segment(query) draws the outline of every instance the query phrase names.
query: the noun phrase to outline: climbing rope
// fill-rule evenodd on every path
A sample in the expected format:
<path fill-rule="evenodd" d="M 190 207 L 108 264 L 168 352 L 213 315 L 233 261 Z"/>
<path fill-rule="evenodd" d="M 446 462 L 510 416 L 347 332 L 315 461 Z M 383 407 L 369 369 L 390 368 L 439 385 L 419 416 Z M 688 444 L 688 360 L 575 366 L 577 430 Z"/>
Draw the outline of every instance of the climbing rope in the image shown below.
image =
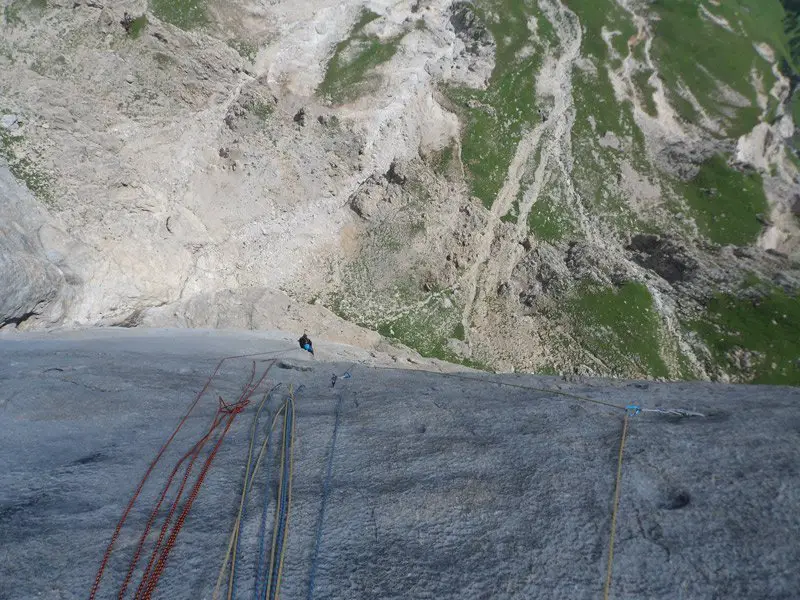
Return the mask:
<path fill-rule="evenodd" d="M 152 512 L 135 553 L 118 596 L 122 599 L 131 580 L 148 534 L 159 508 L 163 502 L 182 464 L 188 461 L 181 488 L 185 487 L 194 464 L 204 446 L 226 419 L 224 415 L 228 415 L 226 427 L 215 448 L 217 449 L 234 418 L 249 401 L 249 397 L 258 387 L 269 372 L 269 367 L 257 384 L 253 385 L 255 366 L 254 362 L 251 376 L 244 388 L 239 401 L 242 405 L 226 405 L 220 397 L 220 406 L 208 431 L 178 462 L 160 496 L 156 509 Z M 127 520 L 145 485 L 163 456 L 185 424 L 201 400 L 207 393 L 223 365 L 228 361 L 238 359 L 282 354 L 289 350 L 282 349 L 277 351 L 228 356 L 219 360 L 212 373 L 195 397 L 173 431 L 164 443 L 142 477 L 116 525 L 105 551 L 89 595 L 90 600 L 96 597 L 105 571 L 108 565 L 112 551 Z M 208 460 L 204 468 L 205 473 L 210 465 Z M 177 507 L 178 497 L 172 504 Z M 168 554 L 171 548 L 162 549 Z M 212 450 L 212 459 L 216 452 Z M 201 478 L 206 476 L 201 471 Z M 158 546 L 153 552 L 159 551 Z"/>
<path fill-rule="evenodd" d="M 173 548 L 178 535 L 198 494 L 209 469 L 236 416 L 242 412 L 248 404 L 252 395 L 258 388 L 266 377 L 274 361 L 255 384 L 252 383 L 255 375 L 255 361 L 253 365 L 253 373 L 240 398 L 235 404 L 227 405 L 220 397 L 218 412 L 222 413 L 227 415 L 225 427 L 219 436 L 214 447 L 207 458 L 183 508 L 163 548 L 158 543 L 152 554 L 151 561 L 157 557 L 154 568 L 146 569 L 135 598 L 143 600 L 149 600 L 165 568 L 168 557 Z M 166 521 L 163 530 L 168 526 L 180 496 L 174 502 Z"/>
<path fill-rule="evenodd" d="M 256 564 L 256 581 L 254 589 L 254 598 L 259 599 L 264 596 L 263 591 L 265 587 L 266 572 L 266 566 L 261 566 L 266 564 L 266 528 L 268 517 L 268 510 L 271 496 L 270 491 L 270 479 L 268 475 L 265 478 L 265 485 L 264 498 L 258 536 L 259 544 L 259 549 Z M 277 424 L 279 418 L 286 410 L 287 405 L 285 402 L 276 413 L 266 439 L 262 447 L 255 465 L 253 477 L 252 475 L 250 485 L 252 487 L 255 477 L 264 455 L 268 455 L 271 437 Z"/>
<path fill-rule="evenodd" d="M 183 509 L 172 530 L 163 550 L 160 554 L 150 578 L 147 582 L 140 600 L 150 600 L 160 578 L 165 570 L 167 560 L 192 506 L 197 497 L 210 467 L 236 416 L 242 409 L 238 408 L 228 416 L 225 427 L 208 457 L 191 491 Z"/>
<path fill-rule="evenodd" d="M 191 458 L 181 482 L 177 495 L 180 496 L 187 482 L 197 457 L 204 446 L 222 421 L 222 416 L 216 412 L 213 422 L 208 431 L 191 450 L 182 456 L 173 469 L 164 486 L 158 500 L 149 517 L 144 530 L 140 538 L 122 586 L 117 597 L 123 599 L 132 577 L 139 560 L 151 528 L 164 501 L 175 477 L 184 461 Z M 156 548 L 160 547 L 166 533 L 166 527 L 162 527 L 157 543 Z M 166 524 L 170 521 L 174 512 L 174 504 L 166 520 Z M 145 574 L 149 572 L 152 565 L 152 557 L 145 570 Z"/>
<path fill-rule="evenodd" d="M 135 598 L 141 597 L 151 577 L 151 572 L 158 557 L 163 550 L 162 545 L 190 475 L 202 446 L 193 454 L 175 498 L 170 507 L 159 536 L 136 592 Z M 264 379 L 266 371 L 257 385 L 253 388 L 253 380 L 255 376 L 255 362 L 253 366 L 250 378 L 244 387 L 239 399 L 234 407 L 228 406 L 220 396 L 214 425 L 202 441 L 203 446 L 211 436 L 214 431 L 222 422 L 226 414 L 230 415 L 238 404 L 244 407 L 246 400 L 252 392 Z M 150 523 L 155 519 L 164 498 L 172 482 L 172 475 L 167 482 L 161 497 L 151 514 Z M 141 548 L 138 548 L 136 555 L 129 569 L 129 575 L 132 573 Z M 143 546 L 148 528 L 139 543 Z M 118 597 L 122 600 L 124 593 L 124 586 Z M 173 473 L 177 472 L 174 468 Z"/>
<path fill-rule="evenodd" d="M 698 412 L 690 411 L 682 409 L 672 409 L 650 408 L 642 408 L 641 411 L 645 412 L 663 414 L 671 416 L 684 417 L 705 417 L 706 415 Z"/>
<path fill-rule="evenodd" d="M 255 472 L 255 465 L 253 461 L 253 453 L 258 433 L 258 424 L 261 413 L 266 405 L 271 394 L 283 384 L 279 383 L 265 393 L 258 406 L 252 422 L 245 473 L 245 478 L 243 483 L 239 509 L 229 541 L 226 553 L 211 600 L 218 600 L 223 579 L 230 560 L 231 566 L 229 576 L 227 598 L 229 600 L 235 596 L 236 560 L 239 553 L 241 524 L 244 520 L 246 511 L 246 498 L 252 486 L 252 482 Z M 269 440 L 264 440 L 266 445 Z M 270 428 L 268 435 L 272 433 Z"/>
<path fill-rule="evenodd" d="M 218 451 L 236 418 L 248 405 L 252 396 L 265 380 L 276 359 L 272 361 L 260 378 L 256 378 L 256 363 L 238 399 L 228 404 L 219 396 L 219 406 L 209 427 L 204 434 L 176 463 L 160 493 L 139 540 L 118 595 L 122 600 L 131 583 L 153 526 L 176 481 L 178 486 L 135 594 L 135 600 L 150 600 L 166 567 L 167 560 Z M 254 416 L 238 512 L 213 597 L 218 600 L 224 574 L 228 573 L 226 600 L 232 600 L 236 591 L 237 558 L 240 553 L 241 527 L 246 515 L 247 499 L 262 461 L 269 453 L 270 439 L 279 419 L 283 416 L 283 438 L 281 450 L 279 486 L 269 562 L 265 560 L 266 523 L 270 498 L 268 477 L 262 514 L 256 575 L 255 597 L 259 600 L 278 600 L 287 542 L 292 495 L 295 401 L 295 391 L 290 387 L 288 397 L 273 417 L 271 426 L 257 456 L 255 452 L 260 416 L 276 386 L 264 394 Z M 681 417 L 705 417 L 700 413 L 681 409 L 643 408 L 637 405 L 624 406 L 563 391 L 451 373 L 441 373 L 446 377 L 538 392 L 560 396 L 625 412 L 619 451 L 612 515 L 604 599 L 608 600 L 611 584 L 617 516 L 620 502 L 623 457 L 630 417 L 646 412 Z M 115 544 L 128 517 L 153 471 L 200 401 L 206 394 L 226 361 L 237 359 L 281 354 L 288 350 L 225 357 L 220 361 L 144 474 L 118 522 L 107 547 L 90 593 L 90 600 L 95 598 Z M 331 486 L 330 482 L 342 402 L 339 395 L 325 476 L 309 579 L 308 600 L 313 597 L 326 508 Z M 352 366 L 342 375 L 332 375 L 331 388 L 341 379 L 350 379 Z M 190 485 L 191 475 L 198 461 L 202 466 L 196 480 Z M 210 441 L 212 448 L 204 461 L 200 458 Z M 184 503 L 180 504 L 187 486 L 191 489 Z"/>
<path fill-rule="evenodd" d="M 326 472 L 323 483 L 322 498 L 316 532 L 314 550 L 313 550 L 307 598 L 312 600 L 315 587 L 315 581 L 319 555 L 321 544 L 324 519 L 326 508 L 331 486 L 332 468 L 343 400 L 343 397 L 340 393 L 335 409 L 335 417 L 330 449 L 328 456 Z M 349 372 L 345 373 L 349 376 Z"/>
<path fill-rule="evenodd" d="M 420 371 L 437 375 L 444 377 L 476 382 L 480 383 L 533 391 L 560 396 L 583 402 L 602 406 L 618 410 L 628 410 L 625 406 L 558 390 L 500 381 L 456 373 L 445 373 L 421 369 Z M 683 417 L 706 417 L 701 413 L 680 409 L 644 408 L 640 407 L 640 411 L 665 414 Z M 364 365 L 358 365 L 364 368 L 378 369 L 379 367 Z M 381 367 L 390 370 L 401 370 L 397 367 Z M 349 371 L 340 378 L 350 375 Z"/>
<path fill-rule="evenodd" d="M 604 592 L 604 600 L 608 600 L 611 586 L 615 536 L 618 510 L 620 500 L 622 471 L 624 449 L 628 430 L 628 425 L 629 417 L 638 414 L 639 407 L 633 406 L 628 406 L 624 417 L 622 433 L 619 449 L 614 498 L 612 512 L 611 527 L 608 556 L 607 573 Z"/>
<path fill-rule="evenodd" d="M 442 373 L 424 370 L 426 372 L 442 376 L 448 378 L 452 378 L 467 381 L 472 381 L 492 385 L 498 385 L 504 387 L 508 387 L 557 395 L 580 401 L 618 410 L 625 410 L 624 406 L 565 392 L 558 390 L 543 388 L 494 380 L 455 373 Z M 387 367 L 389 370 L 393 367 Z"/>
<path fill-rule="evenodd" d="M 142 577 L 136 593 L 135 598 L 147 598 L 153 591 L 164 568 L 159 565 L 165 564 L 167 557 L 171 551 L 178 533 L 182 526 L 181 517 L 187 514 L 196 497 L 206 473 L 214 457 L 234 419 L 248 404 L 250 397 L 261 384 L 269 371 L 269 367 L 257 382 L 253 384 L 255 377 L 255 362 L 253 362 L 251 375 L 240 396 L 236 403 L 228 406 L 220 396 L 217 415 L 227 420 L 225 428 L 216 443 L 191 491 L 188 499 L 165 544 L 164 539 L 177 509 L 192 467 L 194 463 L 195 456 L 187 469 L 185 476 L 162 527 L 161 533 Z"/>
<path fill-rule="evenodd" d="M 294 405 L 295 397 L 294 390 L 290 388 L 286 408 L 284 412 L 283 435 L 283 441 L 281 453 L 281 477 L 279 486 L 272 546 L 270 556 L 269 572 L 265 596 L 266 600 L 277 600 L 279 596 L 280 585 L 285 555 L 285 551 L 292 496 L 294 429 Z"/>
<path fill-rule="evenodd" d="M 267 439 L 263 443 L 256 461 L 253 474 L 250 481 L 250 487 L 249 492 L 252 487 L 255 480 L 255 476 L 258 472 L 258 470 L 263 461 L 264 457 L 268 454 L 268 446 L 269 440 Z M 282 415 L 286 408 L 286 403 L 284 403 L 274 416 L 270 431 L 273 432 L 278 421 L 278 417 Z"/>
<path fill-rule="evenodd" d="M 239 549 L 241 538 L 238 533 L 238 528 L 244 519 L 244 515 L 246 511 L 246 505 L 244 503 L 239 525 L 237 525 L 237 538 L 233 553 L 231 572 L 231 577 L 227 600 L 232 600 L 235 595 L 236 559 Z M 252 488 L 253 482 L 266 449 L 276 421 L 274 420 L 268 432 L 268 435 L 261 447 L 258 457 L 254 465 L 249 479 L 243 487 L 243 494 L 248 494 Z M 270 392 L 270 394 L 279 387 L 282 384 L 277 384 Z"/>
<path fill-rule="evenodd" d="M 202 389 L 197 395 L 171 435 L 163 445 L 143 476 L 116 526 L 102 559 L 101 564 L 90 592 L 89 600 L 94 600 L 100 585 L 101 580 L 110 557 L 113 547 L 130 512 L 141 491 L 153 470 L 188 418 L 190 414 L 194 409 L 199 401 L 203 396 L 226 359 L 222 359 L 217 365 L 214 371 Z"/>
<path fill-rule="evenodd" d="M 231 600 L 235 595 L 236 567 L 236 562 L 239 552 L 241 539 L 240 534 L 241 523 L 244 520 L 246 508 L 246 496 L 251 486 L 250 480 L 254 475 L 254 469 L 251 473 L 251 463 L 253 456 L 253 450 L 257 432 L 257 424 L 260 413 L 265 403 L 271 392 L 278 388 L 280 384 L 278 384 L 265 395 L 257 412 L 254 421 L 251 434 L 251 439 L 248 451 L 248 458 L 246 468 L 246 476 L 243 484 L 240 505 L 240 510 L 234 530 L 235 537 L 231 562 L 230 578 L 229 582 L 227 600 Z"/>
<path fill-rule="evenodd" d="M 218 412 L 213 426 L 196 452 L 192 453 L 191 460 L 188 465 L 174 499 L 170 505 L 157 540 L 140 580 L 134 598 L 141 598 L 146 588 L 158 559 L 164 548 L 163 544 L 169 539 L 168 535 L 170 526 L 179 504 L 200 451 L 213 432 L 224 422 L 225 416 Z M 150 521 L 155 520 L 162 502 L 159 502 L 151 513 Z M 162 494 L 163 498 L 172 482 L 169 479 Z M 135 561 L 132 562 L 129 572 L 135 567 Z M 124 590 L 121 590 L 118 598 L 122 599 Z M 142 537 L 139 542 L 143 545 L 146 537 Z M 137 555 L 141 552 L 137 547 Z"/>

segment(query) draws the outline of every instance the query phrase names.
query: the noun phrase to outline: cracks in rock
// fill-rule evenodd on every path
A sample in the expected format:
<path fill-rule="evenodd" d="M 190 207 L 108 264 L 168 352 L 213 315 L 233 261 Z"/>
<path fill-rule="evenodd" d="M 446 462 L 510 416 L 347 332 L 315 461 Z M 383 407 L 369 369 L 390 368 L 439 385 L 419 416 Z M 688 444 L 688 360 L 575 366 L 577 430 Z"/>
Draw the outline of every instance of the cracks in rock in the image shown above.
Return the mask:
<path fill-rule="evenodd" d="M 11 395 L 4 398 L 0 398 L 0 408 L 7 409 L 13 400 L 14 400 L 22 394 L 19 392 L 12 392 Z"/>
<path fill-rule="evenodd" d="M 114 327 L 131 328 L 137 327 L 141 325 L 143 321 L 143 309 L 137 308 L 124 319 L 112 324 Z"/>
<path fill-rule="evenodd" d="M 89 390 L 107 393 L 118 391 L 119 390 L 114 390 L 102 388 L 97 386 L 90 385 L 82 382 L 76 381 L 62 377 L 60 377 L 61 380 L 78 386 L 84 387 Z"/>
<path fill-rule="evenodd" d="M 41 314 L 35 311 L 29 311 L 20 316 L 16 317 L 10 317 L 0 322 L 0 329 L 1 329 L 9 325 L 13 325 L 18 328 L 21 324 L 33 317 Z"/>
<path fill-rule="evenodd" d="M 374 506 L 371 509 L 371 519 L 373 527 L 373 531 L 376 544 L 379 539 L 379 534 L 377 521 Z"/>
<path fill-rule="evenodd" d="M 667 562 L 671 561 L 671 551 L 668 545 L 664 540 L 663 531 L 661 526 L 657 521 L 647 525 L 649 526 L 645 530 L 644 522 L 642 518 L 642 513 L 640 509 L 636 507 L 635 513 L 637 524 L 641 537 L 655 545 L 665 552 Z"/>

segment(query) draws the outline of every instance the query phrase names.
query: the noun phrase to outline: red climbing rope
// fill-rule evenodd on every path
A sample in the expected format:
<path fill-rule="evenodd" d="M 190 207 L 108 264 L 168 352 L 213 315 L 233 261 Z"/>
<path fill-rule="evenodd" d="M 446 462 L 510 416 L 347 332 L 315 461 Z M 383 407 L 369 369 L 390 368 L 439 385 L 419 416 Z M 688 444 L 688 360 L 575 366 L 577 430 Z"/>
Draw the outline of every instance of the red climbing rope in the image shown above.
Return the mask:
<path fill-rule="evenodd" d="M 134 571 L 143 550 L 147 537 L 160 509 L 162 504 L 165 499 L 175 477 L 181 466 L 187 459 L 191 458 L 176 495 L 176 500 L 181 496 L 194 465 L 195 461 L 203 447 L 215 430 L 223 420 L 218 411 L 209 430 L 198 443 L 177 462 L 170 475 L 155 506 L 150 515 L 139 541 L 133 558 L 118 596 L 122 600 L 133 576 Z M 160 547 L 166 534 L 166 529 L 175 511 L 175 504 L 173 503 L 156 543 L 156 549 Z M 145 568 L 145 577 L 152 567 L 153 557 Z"/>
<path fill-rule="evenodd" d="M 138 485 L 115 529 L 115 530 L 105 552 L 99 569 L 89 596 L 90 600 L 94 600 L 100 585 L 101 580 L 111 554 L 114 545 L 118 537 L 123 526 L 127 519 L 134 504 L 138 498 L 147 480 L 164 453 L 184 424 L 211 382 L 210 378 L 206 385 L 191 404 L 189 409 L 150 465 Z"/>
<path fill-rule="evenodd" d="M 130 583 L 152 525 L 174 479 L 183 463 L 190 458 L 180 487 L 174 500 L 158 541 L 142 578 L 145 596 L 149 598 L 166 565 L 166 559 L 174 544 L 178 534 L 216 454 L 235 417 L 247 406 L 252 395 L 266 378 L 276 359 L 272 359 L 269 366 L 255 384 L 256 364 L 253 360 L 252 371 L 236 403 L 228 405 L 219 397 L 220 403 L 209 430 L 176 464 L 148 521 L 119 593 L 119 599 L 123 598 Z M 225 362 L 230 360 L 280 354 L 287 350 L 238 355 L 221 358 L 203 387 L 193 400 L 173 432 L 162 446 L 140 481 L 116 526 L 105 552 L 90 592 L 89 600 L 94 600 L 97 594 L 115 544 L 125 523 L 151 474 L 202 398 L 206 393 Z M 157 560 L 160 548 L 196 460 L 207 442 L 226 419 L 227 414 L 227 422 L 191 491 L 190 496 Z M 154 573 L 149 573 L 155 561 Z"/>
<path fill-rule="evenodd" d="M 140 595 L 157 555 L 166 535 L 173 516 L 178 507 L 178 502 L 182 496 L 195 462 L 206 443 L 211 437 L 216 429 L 222 422 L 224 413 L 221 409 L 225 404 L 220 396 L 220 408 L 214 416 L 214 421 L 208 431 L 193 448 L 183 455 L 173 469 L 156 504 L 151 513 L 138 544 L 118 597 L 122 600 L 132 578 L 151 528 L 180 467 L 187 458 L 191 458 L 185 472 L 175 498 L 171 505 L 152 554 L 142 576 L 142 581 L 136 591 L 136 598 Z M 255 377 L 255 362 L 253 362 L 253 369 L 249 379 L 242 392 L 239 401 L 248 393 Z"/>
<path fill-rule="evenodd" d="M 211 453 L 206 460 L 199 476 L 193 487 L 180 515 L 164 545 L 164 539 L 171 524 L 195 461 L 199 455 L 199 449 L 192 457 L 178 491 L 163 525 L 159 537 L 135 594 L 135 599 L 144 599 L 150 597 L 166 565 L 166 560 L 172 549 L 178 534 L 189 511 L 197 495 L 214 458 L 236 416 L 248 405 L 253 393 L 257 390 L 266 378 L 274 360 L 255 383 L 255 361 L 253 365 L 251 375 L 239 398 L 235 403 L 229 405 L 219 396 L 219 404 L 213 426 L 204 437 L 203 446 L 227 415 L 227 422 Z"/>
<path fill-rule="evenodd" d="M 145 588 L 142 600 L 150 600 L 158 582 L 166 566 L 167 559 L 184 524 L 186 518 L 197 496 L 209 469 L 219 449 L 237 414 L 243 410 L 244 406 L 239 406 L 229 414 L 225 428 L 208 457 L 180 515 L 160 556 L 153 572 Z"/>

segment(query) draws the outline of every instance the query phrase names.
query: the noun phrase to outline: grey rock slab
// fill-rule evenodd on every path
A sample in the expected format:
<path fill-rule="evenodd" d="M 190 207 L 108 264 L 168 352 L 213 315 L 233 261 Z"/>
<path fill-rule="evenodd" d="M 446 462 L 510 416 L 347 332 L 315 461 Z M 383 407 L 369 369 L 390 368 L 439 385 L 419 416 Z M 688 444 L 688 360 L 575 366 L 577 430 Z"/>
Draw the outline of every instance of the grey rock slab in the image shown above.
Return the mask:
<path fill-rule="evenodd" d="M 630 418 L 623 462 L 611 598 L 791 598 L 800 587 L 800 474 L 800 392 L 797 388 L 645 383 L 595 379 L 414 372 L 312 360 L 289 338 L 179 330 L 150 332 L 133 330 L 0 336 L 0 577 L 0 598 L 86 598 L 116 524 L 144 472 L 223 356 L 270 353 L 227 361 L 152 474 L 119 537 L 97 597 L 115 597 L 154 501 L 175 462 L 202 436 L 218 407 L 218 398 L 235 399 L 254 370 L 259 375 L 272 358 L 279 358 L 261 392 L 282 383 L 269 399 L 259 425 L 259 444 L 291 384 L 296 391 L 293 491 L 281 591 L 283 599 L 466 598 L 600 598 L 605 582 L 618 456 L 625 412 L 620 408 L 635 402 L 645 408 L 680 408 L 707 416 L 684 418 L 646 411 Z M 236 418 L 177 540 L 154 598 L 210 598 L 238 509 L 255 401 Z M 278 427 L 246 506 L 237 571 L 237 597 L 252 596 L 263 503 L 268 498 L 267 549 L 270 543 L 278 481 Z"/>
<path fill-rule="evenodd" d="M 57 297 L 63 285 L 63 273 L 48 260 L 37 236 L 38 229 L 46 222 L 47 218 L 27 189 L 17 183 L 5 164 L 0 164 L 0 260 L 0 328 L 10 323 L 17 323 L 24 320 L 34 313 L 43 313 L 48 305 Z"/>

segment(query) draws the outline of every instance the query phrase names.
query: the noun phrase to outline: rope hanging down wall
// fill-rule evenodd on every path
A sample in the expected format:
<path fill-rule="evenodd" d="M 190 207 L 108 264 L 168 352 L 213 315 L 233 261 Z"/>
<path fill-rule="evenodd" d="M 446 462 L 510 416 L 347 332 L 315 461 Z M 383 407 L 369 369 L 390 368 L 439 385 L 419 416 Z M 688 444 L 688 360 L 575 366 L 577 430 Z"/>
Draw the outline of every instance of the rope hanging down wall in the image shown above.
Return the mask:
<path fill-rule="evenodd" d="M 273 426 L 268 429 L 266 438 L 263 443 L 258 459 L 254 460 L 254 452 L 256 440 L 258 436 L 258 425 L 261 414 L 268 402 L 273 392 L 279 388 L 281 384 L 277 384 L 265 394 L 259 403 L 252 422 L 244 478 L 238 512 L 229 541 L 226 553 L 212 596 L 212 600 L 218 600 L 225 573 L 228 572 L 227 599 L 231 600 L 236 595 L 236 584 L 237 558 L 240 554 L 241 526 L 246 516 L 247 500 L 258 464 L 263 454 L 263 450 L 268 447 L 273 428 L 278 415 L 273 421 Z M 230 571 L 227 570 L 230 562 Z"/>
<path fill-rule="evenodd" d="M 217 410 L 204 434 L 177 461 L 161 489 L 139 539 L 117 596 L 124 598 L 136 574 L 141 574 L 133 599 L 143 600 L 151 598 L 166 567 L 170 554 L 211 466 L 235 419 L 249 404 L 253 396 L 261 387 L 274 363 L 274 358 L 258 377 L 255 362 L 236 402 L 228 403 L 220 396 Z M 247 510 L 247 498 L 262 462 L 268 456 L 273 433 L 282 416 L 282 427 L 279 483 L 269 559 L 267 555 L 266 528 L 270 500 L 269 477 L 266 482 L 256 565 L 254 597 L 258 600 L 275 600 L 279 597 L 291 510 L 295 428 L 295 392 L 290 388 L 288 397 L 272 417 L 266 436 L 256 457 L 259 420 L 275 387 L 264 392 L 255 414 L 251 428 L 239 508 L 212 598 L 218 600 L 227 572 L 226 600 L 236 597 L 237 559 L 240 555 L 241 529 Z M 620 500 L 623 458 L 630 417 L 643 413 L 656 413 L 676 417 L 703 417 L 700 413 L 679 409 L 643 408 L 636 405 L 625 406 L 556 390 L 455 374 L 443 374 L 448 377 L 551 394 L 612 409 L 625 411 L 616 472 L 604 596 L 608 600 L 611 588 L 615 537 Z M 208 380 L 146 471 L 118 523 L 104 555 L 91 592 L 90 600 L 95 598 L 116 540 L 145 484 L 164 454 L 202 398 L 206 395 L 224 363 L 232 359 L 281 354 L 282 351 L 227 357 L 221 360 Z M 342 397 L 338 395 L 334 427 L 322 492 L 322 499 L 309 575 L 308 598 L 313 596 L 335 445 L 339 425 Z M 139 565 L 157 520 L 165 513 L 157 538 L 143 567 Z M 349 377 L 353 365 L 341 376 L 333 376 L 331 387 L 340 379 Z"/>
<path fill-rule="evenodd" d="M 628 431 L 629 417 L 639 413 L 639 408 L 634 405 L 627 407 L 623 422 L 623 425 L 619 449 L 615 482 L 614 497 L 612 507 L 611 529 L 610 533 L 609 544 L 607 570 L 604 591 L 604 600 L 608 600 L 611 588 L 616 526 L 621 490 L 622 470 L 624 450 Z"/>
<path fill-rule="evenodd" d="M 149 556 L 133 598 L 145 600 L 151 597 L 166 567 L 168 558 L 214 460 L 235 419 L 246 407 L 267 376 L 274 363 L 274 358 L 260 376 L 256 378 L 256 362 L 252 361 L 252 368 L 248 379 L 242 387 L 238 399 L 232 403 L 226 403 L 222 397 L 218 397 L 218 406 L 208 429 L 174 465 L 151 511 L 143 532 L 140 537 L 117 595 L 123 599 L 133 578 L 147 542 L 148 536 L 176 479 L 180 480 L 161 527 L 158 538 Z M 288 350 L 280 350 L 274 352 L 249 354 L 225 357 L 218 362 L 212 374 L 190 404 L 188 409 L 150 464 L 135 490 L 115 528 L 104 554 L 89 595 L 90 600 L 97 597 L 103 577 L 115 545 L 124 526 L 143 490 L 162 458 L 202 399 L 206 396 L 225 363 L 237 359 L 280 355 Z M 194 481 L 190 486 L 191 476 L 199 460 L 202 465 Z M 210 443 L 211 448 L 202 460 L 203 451 Z M 188 496 L 183 497 L 188 485 L 189 489 Z"/>
<path fill-rule="evenodd" d="M 294 441 L 295 391 L 290 388 L 288 397 L 283 407 L 283 423 L 280 465 L 280 476 L 269 563 L 266 561 L 265 542 L 266 506 L 269 500 L 269 494 L 265 494 L 265 504 L 262 516 L 260 548 L 256 579 L 255 598 L 259 600 L 276 600 L 279 594 L 285 554 L 292 499 L 292 489 L 294 450 Z"/>

